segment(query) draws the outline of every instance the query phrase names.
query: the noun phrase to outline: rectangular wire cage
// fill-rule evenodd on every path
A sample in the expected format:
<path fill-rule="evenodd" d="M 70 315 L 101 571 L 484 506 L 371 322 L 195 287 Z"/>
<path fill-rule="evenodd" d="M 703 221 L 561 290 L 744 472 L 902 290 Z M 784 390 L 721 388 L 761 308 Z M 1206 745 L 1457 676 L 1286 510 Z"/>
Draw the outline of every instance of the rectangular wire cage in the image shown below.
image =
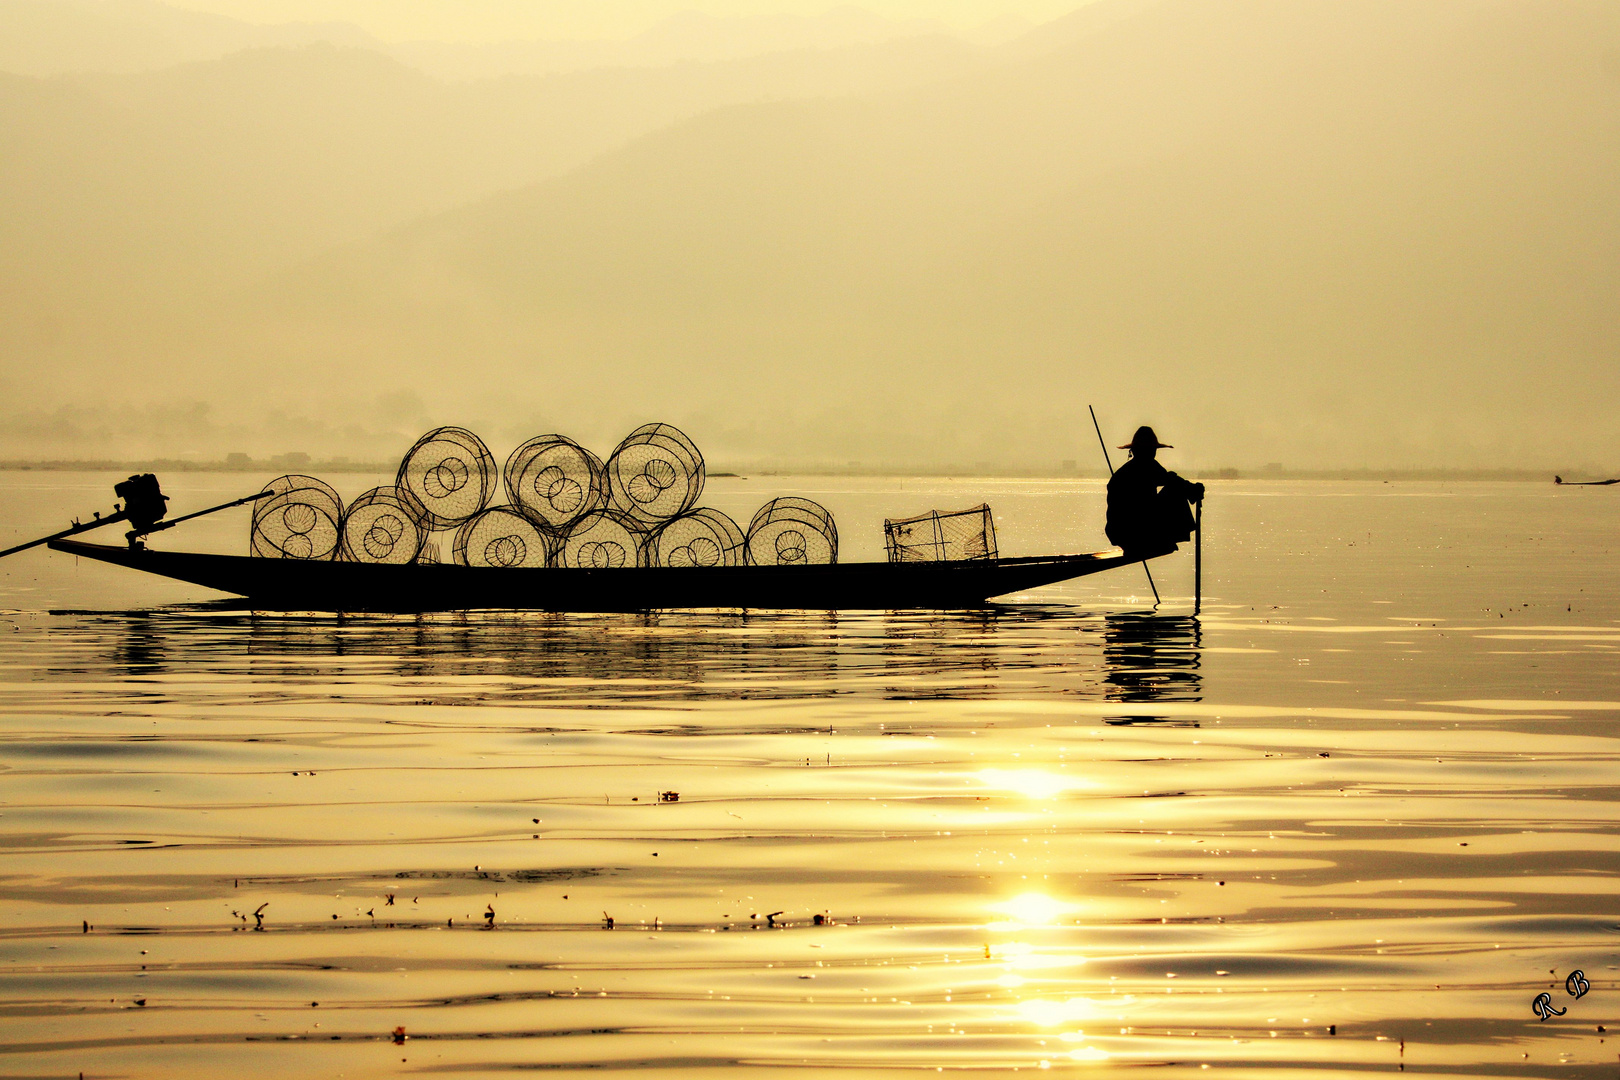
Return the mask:
<path fill-rule="evenodd" d="M 992 514 L 986 503 L 974 508 L 953 512 L 934 511 L 908 519 L 884 519 L 885 545 L 889 563 L 993 560 L 998 557 Z"/>

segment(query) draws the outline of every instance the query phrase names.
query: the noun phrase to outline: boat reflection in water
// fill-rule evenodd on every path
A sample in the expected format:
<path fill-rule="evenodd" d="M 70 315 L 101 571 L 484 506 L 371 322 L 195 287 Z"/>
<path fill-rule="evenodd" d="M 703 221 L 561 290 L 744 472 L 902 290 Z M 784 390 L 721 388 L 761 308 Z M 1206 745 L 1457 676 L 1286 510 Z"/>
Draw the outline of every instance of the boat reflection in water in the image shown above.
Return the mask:
<path fill-rule="evenodd" d="M 54 671 L 81 679 L 224 676 L 274 680 L 283 693 L 328 693 L 325 681 L 359 679 L 435 701 L 475 700 L 515 704 L 626 703 L 666 700 L 787 700 L 838 697 L 899 700 L 980 699 L 1069 696 L 1142 705 L 1200 700 L 1199 627 L 1193 618 L 1134 614 L 1099 616 L 1061 607 L 1007 606 L 964 612 L 664 612 L 612 615 L 482 612 L 421 616 L 260 616 L 203 605 L 132 613 L 79 614 L 62 618 L 53 636 L 76 647 L 50 654 Z M 1144 708 L 1110 723 L 1168 722 Z"/>

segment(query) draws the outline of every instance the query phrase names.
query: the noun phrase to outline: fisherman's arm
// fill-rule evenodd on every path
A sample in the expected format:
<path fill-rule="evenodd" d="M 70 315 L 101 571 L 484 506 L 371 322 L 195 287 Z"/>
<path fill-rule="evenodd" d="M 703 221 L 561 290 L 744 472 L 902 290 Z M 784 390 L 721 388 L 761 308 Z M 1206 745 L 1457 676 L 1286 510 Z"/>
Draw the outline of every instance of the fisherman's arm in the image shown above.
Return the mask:
<path fill-rule="evenodd" d="M 1167 472 L 1164 481 L 1165 486 L 1170 488 L 1191 503 L 1201 503 L 1205 494 L 1205 486 L 1201 483 L 1191 482 L 1172 472 Z"/>

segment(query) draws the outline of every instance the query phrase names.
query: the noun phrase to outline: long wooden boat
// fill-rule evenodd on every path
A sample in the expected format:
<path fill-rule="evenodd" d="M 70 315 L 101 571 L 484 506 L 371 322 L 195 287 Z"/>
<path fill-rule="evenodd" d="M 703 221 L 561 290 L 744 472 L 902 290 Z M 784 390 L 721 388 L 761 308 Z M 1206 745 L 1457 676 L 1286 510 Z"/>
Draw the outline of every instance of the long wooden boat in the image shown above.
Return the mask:
<path fill-rule="evenodd" d="M 58 539 L 48 542 L 53 550 L 151 573 L 243 597 L 258 609 L 347 612 L 418 612 L 475 609 L 527 609 L 561 611 L 631 611 L 677 608 L 814 609 L 954 609 L 980 607 L 992 598 L 1112 569 L 1171 553 L 1174 549 L 1126 555 L 1117 549 L 1095 553 L 930 563 L 840 563 L 830 565 L 604 569 L 524 568 L 476 568 L 443 564 L 383 565 L 160 551 Z"/>

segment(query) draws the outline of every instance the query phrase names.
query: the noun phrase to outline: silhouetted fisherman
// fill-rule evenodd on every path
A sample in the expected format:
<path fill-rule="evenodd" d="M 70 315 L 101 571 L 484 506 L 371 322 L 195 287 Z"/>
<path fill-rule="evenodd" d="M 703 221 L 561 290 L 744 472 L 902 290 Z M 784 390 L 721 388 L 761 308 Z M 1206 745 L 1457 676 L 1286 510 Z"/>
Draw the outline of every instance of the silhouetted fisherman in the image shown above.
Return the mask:
<path fill-rule="evenodd" d="M 1138 427 L 1130 443 L 1119 448 L 1130 450 L 1131 456 L 1114 474 L 1108 484 L 1106 534 L 1111 542 L 1128 551 L 1155 551 L 1166 550 L 1189 539 L 1196 524 L 1189 505 L 1204 498 L 1204 485 L 1190 482 L 1170 471 L 1156 461 L 1156 450 L 1171 446 L 1159 442 L 1151 426 Z"/>

